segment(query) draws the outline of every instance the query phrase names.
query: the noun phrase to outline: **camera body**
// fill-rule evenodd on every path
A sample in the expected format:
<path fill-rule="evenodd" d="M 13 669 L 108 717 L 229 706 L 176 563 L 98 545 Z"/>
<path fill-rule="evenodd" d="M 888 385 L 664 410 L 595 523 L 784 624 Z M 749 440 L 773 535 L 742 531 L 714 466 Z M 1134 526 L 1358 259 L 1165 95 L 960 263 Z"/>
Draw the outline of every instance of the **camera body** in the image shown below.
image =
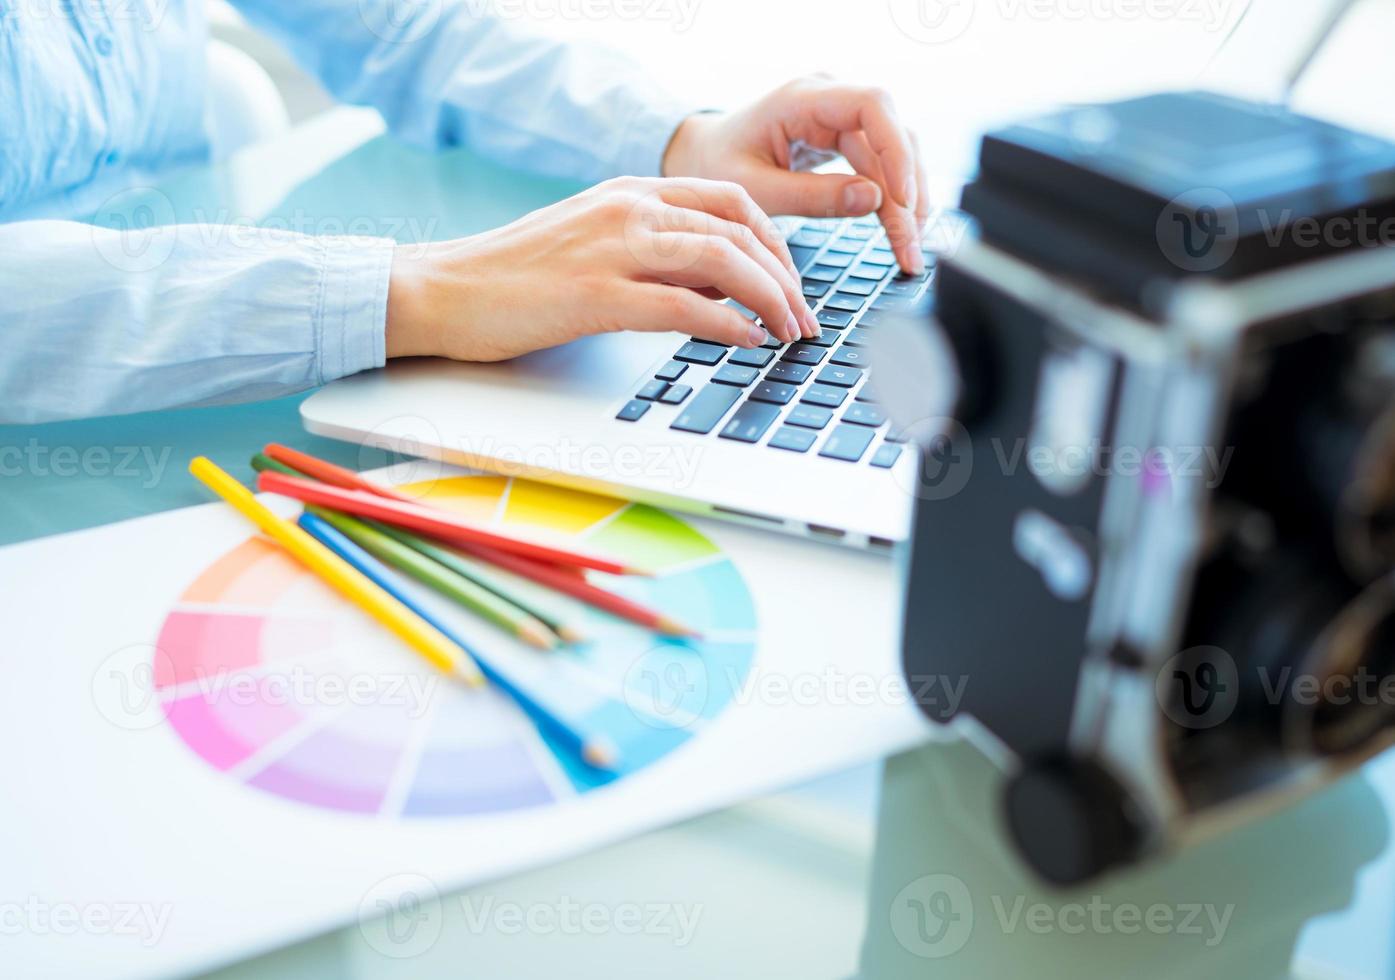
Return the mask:
<path fill-rule="evenodd" d="M 977 229 L 936 271 L 933 323 L 912 328 L 940 336 L 958 368 L 958 397 L 948 419 L 897 419 L 922 448 L 905 612 L 904 667 L 913 695 L 962 681 L 961 698 L 917 697 L 931 719 L 963 727 L 999 756 L 1009 772 L 1002 804 L 1008 831 L 1031 866 L 1049 881 L 1070 885 L 1171 849 L 1326 782 L 1389 745 L 1395 728 L 1395 237 L 1395 145 L 1271 107 L 1203 93 L 1176 93 L 1065 111 L 986 135 L 978 174 L 961 203 Z"/>

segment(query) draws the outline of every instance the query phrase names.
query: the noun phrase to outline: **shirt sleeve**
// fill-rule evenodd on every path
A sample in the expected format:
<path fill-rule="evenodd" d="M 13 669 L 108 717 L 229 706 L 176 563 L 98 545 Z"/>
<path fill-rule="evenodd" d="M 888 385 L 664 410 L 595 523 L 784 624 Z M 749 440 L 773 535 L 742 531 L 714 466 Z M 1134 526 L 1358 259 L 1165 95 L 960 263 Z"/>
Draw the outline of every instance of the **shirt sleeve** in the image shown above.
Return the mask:
<path fill-rule="evenodd" d="M 288 394 L 385 363 L 384 329 L 392 249 L 391 241 L 348 237 L 312 237 L 251 227 L 180 225 L 122 231 L 63 221 L 0 223 L 0 266 L 13 286 L 0 293 L 0 423 L 23 423 L 249 400 Z"/>
<path fill-rule="evenodd" d="M 232 0 L 250 22 L 275 37 L 340 100 L 377 108 L 396 135 L 429 147 L 462 145 L 512 168 L 593 182 L 616 175 L 659 176 L 663 153 L 677 127 L 694 109 L 665 95 L 630 62 L 610 50 L 542 38 L 484 11 L 488 4 L 476 0 Z"/>

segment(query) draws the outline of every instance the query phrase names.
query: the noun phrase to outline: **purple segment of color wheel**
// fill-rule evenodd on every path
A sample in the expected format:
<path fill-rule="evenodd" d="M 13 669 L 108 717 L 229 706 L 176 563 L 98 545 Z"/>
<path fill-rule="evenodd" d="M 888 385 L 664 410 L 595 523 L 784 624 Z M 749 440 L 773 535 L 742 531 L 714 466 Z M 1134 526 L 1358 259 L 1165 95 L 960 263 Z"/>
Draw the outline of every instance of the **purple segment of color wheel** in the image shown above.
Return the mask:
<path fill-rule="evenodd" d="M 380 808 L 402 753 L 402 746 L 364 743 L 341 732 L 327 730 L 311 736 L 248 781 L 249 785 L 310 804 L 357 812 L 375 812 Z"/>
<path fill-rule="evenodd" d="M 493 744 L 427 751 L 423 754 L 402 812 L 409 816 L 432 816 L 496 811 L 548 803 L 555 797 L 538 771 L 535 761 L 522 743 Z"/>

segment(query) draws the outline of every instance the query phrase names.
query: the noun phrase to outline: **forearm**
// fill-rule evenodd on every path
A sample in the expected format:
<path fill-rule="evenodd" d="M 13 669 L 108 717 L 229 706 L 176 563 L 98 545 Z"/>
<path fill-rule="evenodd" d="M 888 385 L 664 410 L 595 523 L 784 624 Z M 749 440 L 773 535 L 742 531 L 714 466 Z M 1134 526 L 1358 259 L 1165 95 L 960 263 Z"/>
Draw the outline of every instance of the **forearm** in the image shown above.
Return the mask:
<path fill-rule="evenodd" d="M 406 4 L 385 0 L 344 3 L 337 0 L 234 0 L 253 23 L 279 38 L 340 100 L 377 107 L 398 136 L 432 147 L 462 145 L 511 167 L 594 182 L 618 174 L 659 175 L 664 147 L 691 108 L 667 97 L 633 65 L 618 54 L 541 37 L 478 11 L 477 5 L 446 0 L 441 4 Z"/>
<path fill-rule="evenodd" d="M 305 236 L 245 227 L 183 226 L 123 233 L 71 222 L 39 221 L 0 224 L 0 422 L 31 422 L 250 400 L 287 394 L 383 363 L 385 318 L 392 245 L 387 241 Z"/>

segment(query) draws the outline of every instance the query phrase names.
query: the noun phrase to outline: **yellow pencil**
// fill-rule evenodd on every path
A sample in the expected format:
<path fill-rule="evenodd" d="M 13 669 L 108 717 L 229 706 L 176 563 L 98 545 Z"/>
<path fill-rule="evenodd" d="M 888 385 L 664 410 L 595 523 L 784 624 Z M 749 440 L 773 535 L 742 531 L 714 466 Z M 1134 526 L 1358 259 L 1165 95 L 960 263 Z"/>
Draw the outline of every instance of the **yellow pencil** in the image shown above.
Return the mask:
<path fill-rule="evenodd" d="M 190 473 L 285 549 L 291 555 L 323 580 L 391 630 L 440 670 L 474 686 L 484 684 L 484 678 L 476 666 L 453 641 L 360 573 L 297 525 L 277 515 L 255 498 L 250 491 L 206 457 L 196 457 L 189 465 Z"/>

